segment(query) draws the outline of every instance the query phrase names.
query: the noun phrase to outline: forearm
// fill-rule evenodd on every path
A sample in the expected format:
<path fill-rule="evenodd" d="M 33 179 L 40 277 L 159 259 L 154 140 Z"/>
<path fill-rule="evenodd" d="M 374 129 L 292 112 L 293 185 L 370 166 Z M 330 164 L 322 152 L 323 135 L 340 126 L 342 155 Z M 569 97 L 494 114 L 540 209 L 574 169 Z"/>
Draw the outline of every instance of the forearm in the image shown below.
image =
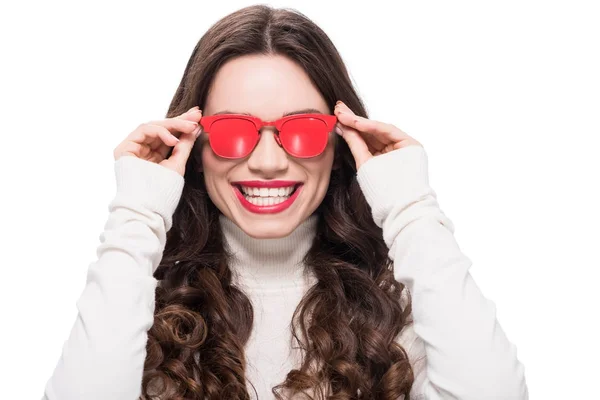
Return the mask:
<path fill-rule="evenodd" d="M 415 332 L 423 341 L 427 358 L 427 378 L 422 389 L 428 399 L 506 399 L 528 399 L 523 364 L 517 359 L 516 346 L 509 341 L 496 316 L 496 305 L 484 296 L 469 272 L 471 260 L 461 252 L 451 231 L 435 217 L 424 217 L 413 222 L 404 228 L 396 240 L 394 269 L 395 279 L 407 285 L 412 297 L 412 309 Z"/>
<path fill-rule="evenodd" d="M 394 262 L 394 278 L 406 285 L 411 295 L 415 334 L 421 338 L 427 360 L 426 377 L 419 377 L 424 383 L 421 390 L 429 400 L 470 399 L 528 399 L 523 366 L 516 357 L 516 348 L 507 338 L 496 318 L 496 309 L 493 302 L 485 298 L 469 273 L 471 262 L 460 250 L 454 236 L 454 225 L 439 207 L 435 191 L 429 186 L 427 155 L 421 146 L 409 146 L 369 160 L 358 172 L 358 180 L 372 209 L 374 222 L 383 229 L 383 237 L 389 249 L 389 256 Z"/>
<path fill-rule="evenodd" d="M 89 265 L 86 285 L 77 303 L 78 314 L 67 341 L 63 345 L 62 354 L 54 371 L 45 388 L 45 399 L 50 400 L 136 399 L 141 394 L 141 382 L 146 354 L 147 332 L 153 324 L 156 281 L 153 275 L 161 260 L 166 240 L 166 234 L 171 226 L 171 215 L 178 202 L 183 184 L 182 179 L 156 165 L 129 158 L 115 164 L 117 175 L 117 194 L 108 207 L 110 212 L 97 249 L 97 260 Z"/>

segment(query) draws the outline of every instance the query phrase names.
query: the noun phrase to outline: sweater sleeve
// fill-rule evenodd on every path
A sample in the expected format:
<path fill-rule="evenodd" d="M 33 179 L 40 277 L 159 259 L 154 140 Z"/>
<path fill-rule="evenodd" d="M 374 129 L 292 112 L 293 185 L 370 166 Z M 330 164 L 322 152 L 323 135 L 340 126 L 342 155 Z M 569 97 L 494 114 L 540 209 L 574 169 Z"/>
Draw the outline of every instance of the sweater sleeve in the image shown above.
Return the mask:
<path fill-rule="evenodd" d="M 409 358 L 424 355 L 427 363 L 419 363 L 411 398 L 433 400 L 528 400 L 528 394 L 523 365 L 517 358 L 516 346 L 509 341 L 497 319 L 495 303 L 484 296 L 469 272 L 472 262 L 460 249 L 454 237 L 454 225 L 439 207 L 436 192 L 429 186 L 427 153 L 421 145 L 411 145 L 373 158 L 362 165 L 357 174 L 357 180 L 371 208 L 374 221 L 383 231 L 384 239 L 389 249 L 389 256 L 394 262 L 394 277 L 407 286 L 412 297 L 412 311 L 414 323 L 406 332 L 413 330 L 419 341 L 410 341 Z"/>
<path fill-rule="evenodd" d="M 153 324 L 156 281 L 153 275 L 161 260 L 166 241 L 166 234 L 172 226 L 172 216 L 179 202 L 185 179 L 176 172 L 157 164 L 131 156 L 123 156 L 114 163 L 117 191 L 109 206 L 109 214 L 97 248 L 97 260 L 89 265 L 85 287 L 77 302 L 78 314 L 68 339 L 63 346 L 61 355 L 51 377 L 47 382 L 42 400 L 134 400 L 140 396 L 142 376 L 146 354 L 147 332 Z"/>

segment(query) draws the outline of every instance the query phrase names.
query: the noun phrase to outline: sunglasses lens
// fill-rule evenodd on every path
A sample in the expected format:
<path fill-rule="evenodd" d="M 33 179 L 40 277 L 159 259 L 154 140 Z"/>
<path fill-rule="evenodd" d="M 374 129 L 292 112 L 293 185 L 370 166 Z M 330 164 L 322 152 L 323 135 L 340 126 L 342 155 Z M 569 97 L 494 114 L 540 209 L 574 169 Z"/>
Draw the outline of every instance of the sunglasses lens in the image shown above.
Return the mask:
<path fill-rule="evenodd" d="M 300 118 L 292 119 L 284 123 L 281 129 L 280 136 L 282 145 L 287 152 L 293 156 L 301 158 L 305 158 L 314 157 L 322 153 L 326 146 L 328 138 L 328 131 L 327 126 L 322 120 L 308 117 L 306 118 Z"/>
<path fill-rule="evenodd" d="M 209 132 L 209 142 L 214 152 L 221 157 L 230 158 L 242 158 L 248 155 L 254 147 L 258 138 L 257 131 L 253 123 L 247 120 L 239 118 L 227 118 L 214 121 Z"/>

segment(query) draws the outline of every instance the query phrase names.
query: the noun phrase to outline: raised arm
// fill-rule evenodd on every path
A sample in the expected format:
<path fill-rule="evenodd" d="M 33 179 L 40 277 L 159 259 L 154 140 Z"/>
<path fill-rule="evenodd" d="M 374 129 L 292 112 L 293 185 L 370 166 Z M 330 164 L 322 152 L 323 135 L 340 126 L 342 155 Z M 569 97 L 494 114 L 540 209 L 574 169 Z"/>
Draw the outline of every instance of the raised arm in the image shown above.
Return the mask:
<path fill-rule="evenodd" d="M 472 262 L 460 249 L 454 237 L 454 225 L 439 207 L 435 191 L 429 186 L 427 154 L 421 145 L 411 145 L 370 159 L 358 170 L 357 179 L 372 209 L 374 221 L 383 229 L 384 239 L 390 250 L 389 255 L 394 261 L 394 277 L 407 286 L 412 296 L 414 325 L 403 334 L 402 342 L 411 343 L 410 357 L 426 356 L 426 363 L 420 362 L 411 398 L 433 400 L 527 400 L 528 396 L 523 364 L 517 359 L 516 348 L 508 339 L 497 319 L 495 303 L 484 296 L 469 272 Z M 418 337 L 410 339 L 411 332 Z"/>
<path fill-rule="evenodd" d="M 154 163 L 131 156 L 123 156 L 114 163 L 118 191 L 109 205 L 109 215 L 97 249 L 98 259 L 89 265 L 86 286 L 77 302 L 78 314 L 68 340 L 64 343 L 61 356 L 53 373 L 46 385 L 43 400 L 136 400 L 140 395 L 143 369 L 146 353 L 147 333 L 153 322 L 156 279 L 152 276 L 162 258 L 167 233 L 172 226 L 172 215 L 180 199 L 185 179 L 176 172 Z"/>

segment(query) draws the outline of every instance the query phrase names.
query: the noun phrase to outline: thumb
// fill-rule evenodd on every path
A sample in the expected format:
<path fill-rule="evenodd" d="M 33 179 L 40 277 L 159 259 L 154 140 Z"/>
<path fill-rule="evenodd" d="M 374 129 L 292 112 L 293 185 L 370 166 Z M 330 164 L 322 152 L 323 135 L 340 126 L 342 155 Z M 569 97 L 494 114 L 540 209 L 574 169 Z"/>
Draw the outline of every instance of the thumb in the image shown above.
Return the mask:
<path fill-rule="evenodd" d="M 346 125 L 342 124 L 338 121 L 336 125 L 335 130 L 338 135 L 342 136 L 348 145 L 354 158 L 356 163 L 356 167 L 357 171 L 366 161 L 373 157 L 373 156 L 370 152 L 366 143 L 359 133 L 359 132 L 352 128 Z"/>
<path fill-rule="evenodd" d="M 168 167 L 176 171 L 183 176 L 185 173 L 186 164 L 196 141 L 202 130 L 200 123 L 198 127 L 193 133 L 184 133 L 179 138 L 179 142 L 173 147 L 171 155 L 166 159 L 162 161 Z"/>

